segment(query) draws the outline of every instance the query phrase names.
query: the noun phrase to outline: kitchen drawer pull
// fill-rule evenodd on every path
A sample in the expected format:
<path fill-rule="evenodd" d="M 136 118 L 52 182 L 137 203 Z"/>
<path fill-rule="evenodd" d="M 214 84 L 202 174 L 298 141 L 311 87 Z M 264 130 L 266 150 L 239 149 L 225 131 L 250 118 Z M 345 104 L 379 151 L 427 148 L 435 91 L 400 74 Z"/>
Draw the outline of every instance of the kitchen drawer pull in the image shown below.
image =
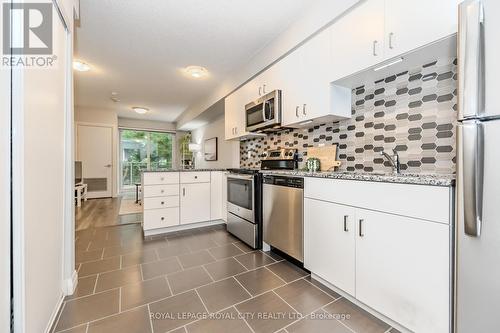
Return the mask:
<path fill-rule="evenodd" d="M 359 235 L 360 237 L 364 237 L 364 233 L 362 228 L 364 220 L 365 219 L 359 219 Z"/>
<path fill-rule="evenodd" d="M 306 104 L 303 104 L 303 115 L 306 115 Z"/>
<path fill-rule="evenodd" d="M 346 232 L 350 231 L 348 229 L 347 223 L 348 215 L 344 215 L 343 224 L 345 233 Z"/>
<path fill-rule="evenodd" d="M 186 190 L 185 192 L 185 188 L 183 188 L 183 196 L 185 196 Z"/>
<path fill-rule="evenodd" d="M 393 46 L 393 37 L 394 33 L 392 32 L 390 32 L 389 35 L 389 48 L 391 49 L 395 48 Z"/>
<path fill-rule="evenodd" d="M 373 56 L 378 56 L 377 51 L 377 45 L 378 41 L 376 40 L 374 40 L 373 43 Z"/>
<path fill-rule="evenodd" d="M 164 221 L 166 219 L 163 217 L 161 217 L 161 221 Z"/>
<path fill-rule="evenodd" d="M 160 180 L 163 181 L 164 181 L 164 177 L 161 177 Z"/>
<path fill-rule="evenodd" d="M 195 179 L 199 178 L 197 177 L 199 176 L 194 176 Z"/>
<path fill-rule="evenodd" d="M 163 194 L 164 192 L 163 188 L 160 192 Z"/>
<path fill-rule="evenodd" d="M 163 201 L 161 201 L 161 205 L 164 205 L 166 203 Z"/>
<path fill-rule="evenodd" d="M 299 117 L 299 106 L 296 106 L 296 117 Z"/>

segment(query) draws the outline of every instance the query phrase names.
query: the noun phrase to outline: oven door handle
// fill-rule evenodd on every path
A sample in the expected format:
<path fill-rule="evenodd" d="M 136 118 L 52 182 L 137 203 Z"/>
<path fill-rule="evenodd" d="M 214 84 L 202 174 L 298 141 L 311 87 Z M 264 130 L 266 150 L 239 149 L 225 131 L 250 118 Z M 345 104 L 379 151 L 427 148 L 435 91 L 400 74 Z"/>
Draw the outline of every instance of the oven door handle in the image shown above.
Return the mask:
<path fill-rule="evenodd" d="M 232 175 L 228 175 L 227 178 L 230 179 L 230 178 L 237 179 L 249 180 L 253 180 L 253 176 L 251 175 L 236 175 L 230 174 Z"/>

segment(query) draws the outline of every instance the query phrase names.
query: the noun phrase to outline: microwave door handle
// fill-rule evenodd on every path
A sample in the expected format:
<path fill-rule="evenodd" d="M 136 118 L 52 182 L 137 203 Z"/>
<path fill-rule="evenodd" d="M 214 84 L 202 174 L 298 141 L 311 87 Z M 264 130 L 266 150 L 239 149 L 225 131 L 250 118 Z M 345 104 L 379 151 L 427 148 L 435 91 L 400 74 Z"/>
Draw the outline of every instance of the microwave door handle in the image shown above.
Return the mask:
<path fill-rule="evenodd" d="M 481 233 L 482 216 L 484 157 L 484 132 L 482 123 L 477 121 L 468 121 L 458 126 L 459 150 L 458 191 L 458 210 L 457 215 L 459 223 L 463 223 L 465 234 L 475 237 L 479 237 Z"/>
<path fill-rule="evenodd" d="M 484 107 L 483 85 L 484 75 L 484 53 L 482 52 L 484 31 L 482 26 L 484 21 L 483 6 L 479 0 L 465 0 L 459 7 L 459 24 L 458 59 L 458 72 L 461 73 L 458 78 L 459 98 L 458 119 L 473 118 L 479 116 Z"/>
<path fill-rule="evenodd" d="M 268 100 L 263 102 L 262 115 L 264 123 L 265 122 L 269 120 L 270 119 L 267 119 L 266 111 L 266 107 L 269 103 L 269 101 Z"/>

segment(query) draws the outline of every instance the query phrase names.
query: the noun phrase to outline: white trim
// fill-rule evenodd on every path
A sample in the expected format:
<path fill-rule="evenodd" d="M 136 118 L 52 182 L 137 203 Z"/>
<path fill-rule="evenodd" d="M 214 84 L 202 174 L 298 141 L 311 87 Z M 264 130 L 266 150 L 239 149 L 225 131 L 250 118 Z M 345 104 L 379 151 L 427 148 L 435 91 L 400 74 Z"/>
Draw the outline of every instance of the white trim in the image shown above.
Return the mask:
<path fill-rule="evenodd" d="M 213 226 L 223 224 L 225 224 L 225 221 L 218 219 L 220 220 L 215 220 L 203 222 L 181 225 L 169 227 L 161 228 L 150 230 L 144 230 L 144 236 L 149 236 L 161 234 L 169 233 L 177 231 L 193 229 L 208 226 Z"/>
<path fill-rule="evenodd" d="M 50 333 L 52 330 L 52 328 L 55 324 L 59 313 L 63 305 L 64 299 L 64 294 L 61 294 L 59 299 L 54 308 L 51 315 L 46 327 L 44 331 L 46 333 Z"/>
<path fill-rule="evenodd" d="M 63 280 L 63 292 L 65 296 L 72 295 L 74 292 L 77 286 L 78 280 L 78 272 L 74 269 L 71 275 L 71 276 Z"/>

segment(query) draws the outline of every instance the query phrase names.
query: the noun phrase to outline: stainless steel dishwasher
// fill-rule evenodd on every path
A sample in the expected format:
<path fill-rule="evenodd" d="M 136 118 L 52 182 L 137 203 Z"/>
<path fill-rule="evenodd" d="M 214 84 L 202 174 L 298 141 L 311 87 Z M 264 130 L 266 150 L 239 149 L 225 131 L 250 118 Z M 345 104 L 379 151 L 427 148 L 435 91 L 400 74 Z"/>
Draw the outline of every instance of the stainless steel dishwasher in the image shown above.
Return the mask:
<path fill-rule="evenodd" d="M 263 180 L 263 238 L 264 242 L 298 260 L 303 263 L 303 194 L 304 182 L 303 178 L 274 175 L 264 175 Z"/>

